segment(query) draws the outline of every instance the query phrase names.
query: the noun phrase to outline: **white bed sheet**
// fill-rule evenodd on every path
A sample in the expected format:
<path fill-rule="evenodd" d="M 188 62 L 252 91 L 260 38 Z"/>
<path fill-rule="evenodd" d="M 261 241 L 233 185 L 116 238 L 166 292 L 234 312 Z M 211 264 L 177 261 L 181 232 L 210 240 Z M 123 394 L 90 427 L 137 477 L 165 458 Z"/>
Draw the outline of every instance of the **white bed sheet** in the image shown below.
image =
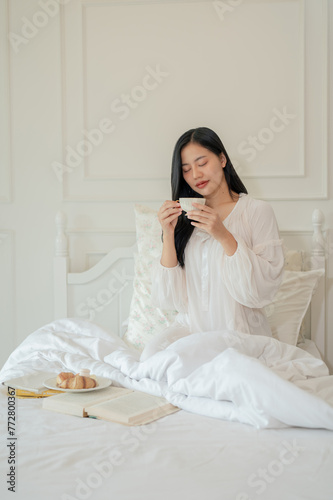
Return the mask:
<path fill-rule="evenodd" d="M 15 494 L 7 491 L 5 477 L 8 469 L 6 443 L 3 438 L 0 451 L 1 469 L 1 498 L 14 498 L 18 500 L 65 500 L 82 499 L 157 500 L 182 499 L 201 500 L 206 497 L 212 500 L 254 500 L 258 498 L 268 500 L 331 500 L 333 488 L 333 433 L 329 431 L 295 428 L 258 430 L 251 426 L 188 413 L 182 410 L 147 426 L 137 427 L 126 427 L 114 423 L 59 414 L 41 408 L 41 400 L 17 400 L 17 488 Z M 1 421 L 6 422 L 6 399 L 3 388 L 0 399 Z"/>

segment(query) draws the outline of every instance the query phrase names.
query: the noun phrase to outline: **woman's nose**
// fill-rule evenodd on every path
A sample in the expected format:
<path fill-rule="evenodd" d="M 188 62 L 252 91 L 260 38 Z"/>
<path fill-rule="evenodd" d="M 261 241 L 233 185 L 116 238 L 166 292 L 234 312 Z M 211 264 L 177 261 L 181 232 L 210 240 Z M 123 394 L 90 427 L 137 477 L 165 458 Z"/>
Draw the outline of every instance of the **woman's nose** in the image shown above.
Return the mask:
<path fill-rule="evenodd" d="M 196 179 L 202 175 L 202 173 L 199 168 L 199 167 L 194 165 L 192 168 L 192 170 L 193 178 Z"/>

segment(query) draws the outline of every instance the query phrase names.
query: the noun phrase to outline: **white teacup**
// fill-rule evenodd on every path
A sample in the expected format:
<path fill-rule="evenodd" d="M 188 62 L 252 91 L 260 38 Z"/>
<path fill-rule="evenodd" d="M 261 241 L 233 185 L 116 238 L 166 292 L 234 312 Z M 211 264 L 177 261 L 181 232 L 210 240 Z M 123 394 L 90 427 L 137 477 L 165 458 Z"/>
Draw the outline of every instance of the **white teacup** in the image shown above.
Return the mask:
<path fill-rule="evenodd" d="M 204 205 L 206 203 L 206 199 L 204 198 L 197 198 L 193 197 L 195 198 L 179 198 L 179 202 L 183 211 L 187 212 L 191 210 L 195 210 L 195 208 L 192 204 L 193 202 L 196 203 Z"/>

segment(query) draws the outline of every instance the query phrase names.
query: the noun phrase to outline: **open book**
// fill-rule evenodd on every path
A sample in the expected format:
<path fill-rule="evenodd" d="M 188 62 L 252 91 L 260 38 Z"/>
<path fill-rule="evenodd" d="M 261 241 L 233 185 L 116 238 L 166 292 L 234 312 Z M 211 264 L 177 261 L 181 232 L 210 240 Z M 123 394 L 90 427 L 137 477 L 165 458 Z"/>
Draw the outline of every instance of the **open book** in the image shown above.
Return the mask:
<path fill-rule="evenodd" d="M 115 387 L 109 387 L 96 392 L 74 393 L 66 393 L 54 396 L 43 400 L 43 408 L 45 409 L 78 416 L 97 418 L 127 425 L 142 425 L 153 421 L 179 410 L 180 409 L 169 403 L 165 398 L 150 395 L 145 393 L 128 389 Z"/>

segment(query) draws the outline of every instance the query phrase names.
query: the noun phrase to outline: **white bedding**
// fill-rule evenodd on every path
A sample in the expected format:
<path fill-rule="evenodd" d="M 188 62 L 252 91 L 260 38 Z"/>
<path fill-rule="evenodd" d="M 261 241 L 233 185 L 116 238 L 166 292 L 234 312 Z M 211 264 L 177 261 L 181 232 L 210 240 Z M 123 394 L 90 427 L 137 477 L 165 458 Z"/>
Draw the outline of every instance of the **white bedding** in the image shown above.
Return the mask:
<path fill-rule="evenodd" d="M 30 500 L 171 500 L 267 500 L 332 500 L 333 435 L 331 431 L 295 428 L 257 430 L 251 426 L 205 417 L 182 411 L 159 420 L 145 428 L 141 427 L 129 428 L 108 422 L 69 416 L 42 410 L 40 400 L 19 400 L 17 414 L 17 474 L 17 489 L 15 493 L 7 492 L 5 477 L 8 468 L 6 447 L 3 441 L 0 447 L 0 495 L 1 499 Z M 0 399 L 0 413 L 2 422 L 6 421 L 6 399 L 3 395 Z"/>
<path fill-rule="evenodd" d="M 255 338 L 239 335 L 232 337 L 228 333 L 197 335 L 178 342 L 144 364 L 138 364 L 139 354 L 128 349 L 121 339 L 88 322 L 73 320 L 62 320 L 50 324 L 30 335 L 13 353 L 0 373 L 0 381 L 38 371 L 77 370 L 83 366 L 102 376 L 109 376 L 118 384 L 164 395 L 190 411 L 181 411 L 143 427 L 126 427 L 114 423 L 59 414 L 41 408 L 41 400 L 16 400 L 17 473 L 15 494 L 7 490 L 6 477 L 8 470 L 7 433 L 3 436 L 0 452 L 0 497 L 21 500 L 108 500 L 114 498 L 121 500 L 201 500 L 205 498 L 212 500 L 332 500 L 333 433 L 329 430 L 285 426 L 295 420 L 304 425 L 332 427 L 332 381 L 323 362 L 300 349 L 290 348 L 277 342 L 256 343 Z M 2 423 L 7 421 L 7 398 L 4 386 L 0 395 L 0 415 Z M 234 402 L 212 399 L 207 396 L 234 398 Z M 223 420 L 233 418 L 253 425 Z M 192 412 L 207 413 L 221 418 L 199 415 Z M 197 394 L 188 397 L 181 392 Z M 281 428 L 257 429 L 264 426 Z"/>
<path fill-rule="evenodd" d="M 73 500 L 77 499 L 108 500 L 115 498 L 119 500 L 201 500 L 205 498 L 212 500 L 332 500 L 333 435 L 331 431 L 295 428 L 258 430 L 251 426 L 196 415 L 182 411 L 161 419 L 145 428 L 129 428 L 113 423 L 58 414 L 41 409 L 41 400 L 19 400 L 17 415 L 17 446 L 18 464 L 17 489 L 15 493 L 7 492 L 5 477 L 7 470 L 7 451 L 3 441 L 0 450 L 1 476 L 0 498 L 22 500 Z M 3 395 L 0 399 L 0 414 L 3 422 L 6 417 L 6 399 Z"/>
<path fill-rule="evenodd" d="M 0 382 L 35 371 L 58 371 L 68 370 L 77 371 L 81 368 L 88 368 L 97 375 L 111 378 L 117 384 L 158 395 L 163 395 L 174 404 L 190 412 L 217 418 L 250 424 L 257 428 L 276 428 L 290 426 L 333 429 L 333 376 L 329 376 L 327 368 L 323 361 L 300 349 L 267 337 L 225 331 L 194 334 L 179 340 L 163 351 L 156 354 L 144 362 L 139 363 L 139 353 L 129 349 L 121 339 L 93 323 L 80 320 L 63 319 L 49 324 L 30 335 L 11 355 L 0 373 Z"/>

